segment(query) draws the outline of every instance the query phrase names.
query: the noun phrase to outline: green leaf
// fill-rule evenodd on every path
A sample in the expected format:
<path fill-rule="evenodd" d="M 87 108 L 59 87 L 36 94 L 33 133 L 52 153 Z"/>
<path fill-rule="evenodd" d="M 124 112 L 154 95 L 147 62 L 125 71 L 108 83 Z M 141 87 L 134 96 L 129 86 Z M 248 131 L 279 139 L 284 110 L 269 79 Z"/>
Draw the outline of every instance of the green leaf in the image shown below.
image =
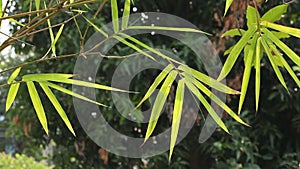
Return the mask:
<path fill-rule="evenodd" d="M 111 5 L 112 19 L 114 31 L 116 34 L 119 30 L 119 26 L 118 15 L 118 9 L 117 0 L 111 0 Z"/>
<path fill-rule="evenodd" d="M 51 42 L 51 49 L 54 55 L 55 57 L 56 55 L 56 49 L 54 41 L 55 38 L 54 35 L 52 28 L 50 19 L 47 19 L 47 22 L 50 36 Z M 47 8 L 46 3 L 45 1 L 44 4 L 45 10 Z M 46 13 L 47 18 L 49 14 L 46 12 Z"/>
<path fill-rule="evenodd" d="M 279 5 L 275 7 L 274 7 L 268 11 L 262 16 L 261 20 L 265 21 L 264 20 L 271 22 L 274 22 L 280 20 L 280 19 L 282 15 L 282 14 L 286 13 L 288 5 L 286 4 L 282 4 L 284 5 Z"/>
<path fill-rule="evenodd" d="M 267 21 L 263 21 L 262 23 L 261 21 L 261 25 L 278 31 L 283 32 L 296 37 L 300 38 L 300 29 L 296 28 L 289 27 L 273 23 Z"/>
<path fill-rule="evenodd" d="M 245 68 L 243 76 L 241 89 L 241 93 L 239 101 L 238 114 L 240 114 L 244 101 L 247 91 L 248 86 L 251 73 L 251 70 L 254 54 L 255 56 L 256 44 L 258 36 L 256 34 L 251 41 L 251 45 L 248 50 L 249 50 L 246 59 L 245 64 Z M 259 43 L 258 45 L 260 45 Z"/>
<path fill-rule="evenodd" d="M 95 29 L 100 33 L 107 38 L 108 38 L 108 34 L 106 33 L 102 30 L 96 25 L 91 21 L 82 15 L 83 18 Z"/>
<path fill-rule="evenodd" d="M 159 117 L 165 103 L 168 95 L 170 91 L 172 84 L 178 74 L 177 71 L 174 70 L 170 72 L 163 84 L 156 98 L 152 109 L 150 118 L 146 133 L 145 139 L 144 142 L 146 142 L 149 138 L 153 132 L 157 123 Z"/>
<path fill-rule="evenodd" d="M 107 106 L 103 104 L 92 100 L 86 97 L 76 93 L 70 90 L 64 88 L 58 85 L 48 82 L 44 81 L 46 82 L 42 82 L 46 85 L 50 87 L 60 91 L 67 94 L 72 96 L 86 101 L 89 102 L 96 104 L 100 106 L 107 107 Z"/>
<path fill-rule="evenodd" d="M 257 23 L 257 12 L 255 8 L 249 5 L 248 5 L 246 14 L 247 22 L 247 26 L 249 30 L 250 28 L 255 26 Z"/>
<path fill-rule="evenodd" d="M 194 85 L 187 80 L 185 82 L 186 85 L 189 89 L 199 100 L 203 105 L 208 112 L 214 120 L 225 132 L 229 133 L 229 132 L 226 126 L 219 116 L 217 114 L 215 111 L 204 97 Z"/>
<path fill-rule="evenodd" d="M 124 10 L 122 18 L 122 30 L 126 29 L 128 27 L 128 23 L 130 14 L 130 4 L 131 4 L 130 0 L 125 0 Z"/>
<path fill-rule="evenodd" d="M 300 58 L 297 54 L 281 41 L 274 35 L 268 30 L 266 29 L 264 29 L 262 30 L 269 39 L 285 53 L 286 53 L 289 58 L 295 63 L 299 66 L 300 66 Z"/>
<path fill-rule="evenodd" d="M 39 96 L 35 86 L 33 82 L 26 82 L 28 88 L 29 94 L 35 110 L 39 120 L 41 124 L 47 135 L 48 135 L 48 129 L 47 120 L 44 109 Z"/>
<path fill-rule="evenodd" d="M 174 67 L 174 66 L 170 64 L 165 68 L 164 69 L 160 74 L 156 77 L 154 81 L 151 85 L 146 93 L 142 99 L 136 107 L 137 108 L 146 100 L 151 96 L 154 91 L 162 81 L 167 75 Z"/>
<path fill-rule="evenodd" d="M 169 161 L 171 160 L 172 155 L 176 142 L 180 125 L 182 111 L 184 98 L 184 93 L 185 87 L 183 79 L 181 79 L 180 81 L 179 79 L 178 85 L 176 90 L 176 94 L 175 98 L 173 115 L 172 120 L 171 140 L 170 144 L 170 148 Z"/>
<path fill-rule="evenodd" d="M 59 38 L 60 37 L 64 27 L 64 24 L 62 24 L 59 30 L 56 35 L 56 36 L 54 40 L 54 44 L 53 44 L 54 46 L 57 42 Z"/>
<path fill-rule="evenodd" d="M 212 34 L 206 33 L 206 32 L 191 28 L 187 28 L 181 27 L 183 28 L 171 27 L 155 26 L 129 26 L 128 29 L 132 29 L 145 30 L 159 30 L 164 31 L 162 30 L 169 31 L 173 31 L 184 32 L 201 33 L 208 35 L 212 36 L 210 35 Z"/>
<path fill-rule="evenodd" d="M 257 41 L 256 47 L 256 51 L 255 66 L 256 70 L 255 79 L 255 94 L 256 108 L 256 112 L 258 109 L 259 100 L 260 92 L 260 68 L 261 52 L 261 37 L 259 37 Z"/>
<path fill-rule="evenodd" d="M 15 84 L 11 84 L 9 89 L 6 101 L 6 105 L 5 112 L 7 112 L 9 110 L 13 103 L 16 97 L 20 84 L 21 83 L 17 83 Z"/>
<path fill-rule="evenodd" d="M 186 66 L 180 65 L 178 68 L 178 69 L 183 71 L 199 80 L 200 81 L 215 89 L 228 94 L 239 94 L 239 92 L 233 89 L 232 89 L 218 81 L 208 76 L 207 75 L 196 70 L 188 67 Z"/>
<path fill-rule="evenodd" d="M 189 81 L 188 82 L 193 84 L 199 89 L 213 101 L 229 114 L 230 116 L 238 122 L 244 125 L 248 126 L 250 126 L 246 123 L 238 116 L 222 101 L 213 93 L 204 85 L 200 82 L 196 80 L 196 79 L 185 73 L 184 75 L 185 79 L 185 81 Z"/>
<path fill-rule="evenodd" d="M 8 84 L 12 83 L 19 74 L 21 69 L 21 67 L 18 67 L 11 75 L 8 80 L 7 82 Z"/>
<path fill-rule="evenodd" d="M 276 72 L 274 73 L 278 76 L 277 77 L 282 85 L 283 85 L 286 90 L 288 90 L 288 89 L 285 82 L 283 77 L 277 65 L 276 64 L 275 60 L 271 52 L 270 53 L 270 49 L 265 39 L 266 38 L 267 38 L 266 36 L 262 36 L 262 38 L 261 42 L 264 48 L 264 50 L 266 53 L 269 59 L 274 71 Z"/>
<path fill-rule="evenodd" d="M 222 38 L 226 36 L 234 37 L 237 36 L 243 36 L 241 35 L 245 34 L 246 31 L 245 30 L 236 28 L 237 29 L 231 29 L 227 31 L 221 36 Z"/>
<path fill-rule="evenodd" d="M 231 52 L 234 47 L 234 45 L 232 46 L 224 52 L 224 56 L 225 56 L 231 53 Z"/>
<path fill-rule="evenodd" d="M 25 25 L 15 19 L 11 18 L 8 19 L 8 20 L 16 24 L 21 26 L 25 26 Z M 5 16 L 6 16 L 6 15 L 5 14 Z"/>
<path fill-rule="evenodd" d="M 35 2 L 36 10 L 40 10 L 40 0 L 35 0 Z"/>
<path fill-rule="evenodd" d="M 22 81 L 38 81 L 36 82 L 43 81 L 62 81 L 70 78 L 74 76 L 73 74 L 68 74 L 52 73 L 48 73 L 44 74 L 31 74 L 25 75 L 22 77 Z"/>
<path fill-rule="evenodd" d="M 270 32 L 274 35 L 279 39 L 286 38 L 290 38 L 290 35 L 286 33 L 282 32 L 272 31 Z"/>
<path fill-rule="evenodd" d="M 256 28 L 250 29 L 246 31 L 246 32 L 237 43 L 232 50 L 225 63 L 218 78 L 218 82 L 219 81 L 225 78 L 231 70 L 236 61 L 242 50 L 245 46 L 251 37 L 252 37 L 256 30 Z"/>
<path fill-rule="evenodd" d="M 226 3 L 224 15 L 225 16 L 233 1 L 234 0 L 226 0 Z"/>
<path fill-rule="evenodd" d="M 41 82 L 39 83 L 41 87 L 44 91 L 54 107 L 55 107 L 56 110 L 66 125 L 67 127 L 74 136 L 75 136 L 75 133 L 69 120 L 66 114 L 61 105 L 51 90 L 44 82 Z"/>

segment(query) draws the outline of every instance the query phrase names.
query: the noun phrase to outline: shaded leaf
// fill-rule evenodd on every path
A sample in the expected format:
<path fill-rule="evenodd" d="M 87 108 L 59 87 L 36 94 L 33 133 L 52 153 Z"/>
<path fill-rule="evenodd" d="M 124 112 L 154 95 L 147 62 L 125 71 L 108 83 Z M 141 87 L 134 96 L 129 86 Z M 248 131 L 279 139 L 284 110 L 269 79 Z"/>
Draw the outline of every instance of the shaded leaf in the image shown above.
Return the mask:
<path fill-rule="evenodd" d="M 108 34 L 106 33 L 91 21 L 82 15 L 83 18 L 95 29 L 100 33 L 107 38 L 108 38 Z"/>

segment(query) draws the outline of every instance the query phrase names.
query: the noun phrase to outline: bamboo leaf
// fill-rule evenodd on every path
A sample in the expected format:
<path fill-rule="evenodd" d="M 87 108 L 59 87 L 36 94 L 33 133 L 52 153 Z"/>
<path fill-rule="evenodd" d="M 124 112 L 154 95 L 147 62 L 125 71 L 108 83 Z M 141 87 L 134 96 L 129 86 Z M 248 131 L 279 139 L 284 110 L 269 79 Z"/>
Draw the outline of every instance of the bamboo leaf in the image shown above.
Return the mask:
<path fill-rule="evenodd" d="M 154 81 L 151 85 L 146 93 L 142 99 L 136 107 L 137 108 L 146 100 L 150 97 L 155 90 L 162 81 L 174 67 L 172 67 L 174 66 L 170 64 L 165 68 L 164 69 L 160 74 L 156 77 Z"/>
<path fill-rule="evenodd" d="M 179 79 L 178 85 L 176 90 L 176 94 L 175 98 L 173 115 L 172 120 L 171 140 L 170 144 L 170 148 L 169 161 L 171 160 L 172 155 L 176 142 L 180 125 L 182 110 L 183 107 L 184 93 L 185 88 L 183 79 L 181 79 L 180 81 Z"/>
<path fill-rule="evenodd" d="M 70 78 L 74 76 L 73 74 L 68 74 L 52 73 L 48 73 L 44 74 L 31 74 L 25 75 L 22 77 L 22 81 L 38 81 L 36 82 L 43 81 L 62 81 Z"/>
<path fill-rule="evenodd" d="M 261 37 L 259 37 L 257 41 L 256 47 L 255 66 L 256 70 L 255 79 L 255 94 L 256 108 L 256 112 L 258 109 L 259 100 L 260 90 L 260 68 L 261 52 Z"/>
<path fill-rule="evenodd" d="M 183 28 L 177 27 L 179 28 L 175 27 L 171 27 L 155 26 L 129 26 L 128 29 L 132 29 L 145 30 L 153 30 L 170 31 L 187 32 L 198 33 L 202 33 L 208 35 L 212 36 L 210 35 L 212 34 L 206 33 L 206 32 L 191 28 L 187 28 L 181 27 Z"/>
<path fill-rule="evenodd" d="M 7 112 L 9 110 L 13 103 L 16 97 L 20 84 L 21 83 L 17 83 L 15 84 L 11 84 L 9 89 L 6 101 L 6 105 L 5 112 Z"/>
<path fill-rule="evenodd" d="M 36 10 L 40 10 L 40 0 L 35 0 L 35 2 Z"/>
<path fill-rule="evenodd" d="M 285 53 L 286 53 L 289 58 L 295 63 L 299 66 L 300 66 L 300 58 L 297 54 L 281 41 L 274 35 L 268 30 L 267 29 L 263 29 L 263 31 L 272 42 L 277 46 Z"/>
<path fill-rule="evenodd" d="M 150 118 L 146 133 L 145 139 L 144 142 L 146 142 L 149 138 L 153 132 L 157 123 L 159 117 L 164 105 L 171 88 L 173 82 L 178 74 L 177 71 L 174 70 L 170 72 L 163 84 L 156 98 L 152 109 Z"/>
<path fill-rule="evenodd" d="M 279 39 L 286 38 L 290 38 L 290 35 L 286 33 L 282 32 L 272 31 L 270 32 L 274 35 Z"/>
<path fill-rule="evenodd" d="M 130 4 L 131 4 L 130 0 L 125 0 L 124 10 L 122 18 L 122 30 L 126 29 L 128 27 L 128 23 L 130 14 Z"/>
<path fill-rule="evenodd" d="M 235 29 L 231 29 L 227 31 L 221 36 L 222 38 L 226 36 L 234 37 L 237 36 L 242 36 L 246 31 L 242 29 L 236 29 L 238 28 Z"/>
<path fill-rule="evenodd" d="M 47 135 L 48 135 L 48 129 L 47 120 L 44 109 L 39 96 L 35 86 L 33 82 L 26 82 L 28 89 L 30 97 L 39 120 L 41 124 Z"/>
<path fill-rule="evenodd" d="M 234 45 L 232 46 L 224 52 L 224 56 L 225 56 L 231 53 L 231 52 L 234 47 Z"/>
<path fill-rule="evenodd" d="M 218 81 L 196 70 L 188 67 L 186 66 L 181 65 L 177 68 L 189 74 L 197 79 L 203 83 L 204 83 L 213 88 L 222 92 L 229 94 L 239 94 L 239 92 L 233 89 L 232 89 Z"/>
<path fill-rule="evenodd" d="M 51 90 L 44 82 L 41 82 L 39 83 L 41 87 L 42 88 L 56 110 L 66 125 L 67 127 L 74 136 L 75 136 L 75 133 L 69 120 L 66 114 L 61 105 Z"/>
<path fill-rule="evenodd" d="M 8 80 L 7 83 L 9 84 L 15 80 L 15 78 L 19 75 L 21 68 L 22 67 L 18 67 L 11 75 Z"/>
<path fill-rule="evenodd" d="M 261 41 L 262 44 L 264 48 L 264 50 L 266 53 L 269 59 L 274 71 L 276 72 L 274 73 L 278 76 L 277 77 L 282 85 L 283 85 L 286 90 L 288 90 L 287 86 L 286 85 L 285 81 L 277 65 L 276 64 L 276 63 L 272 54 L 270 51 L 270 49 L 266 41 L 265 42 L 265 38 L 268 38 L 264 36 L 263 37 Z"/>
<path fill-rule="evenodd" d="M 199 100 L 203 105 L 210 115 L 214 120 L 225 132 L 229 133 L 229 132 L 226 126 L 219 116 L 217 114 L 215 111 L 204 97 L 194 85 L 187 80 L 185 82 L 186 85 L 189 89 Z"/>
<path fill-rule="evenodd" d="M 257 12 L 255 8 L 249 5 L 248 4 L 246 15 L 247 21 L 247 25 L 248 29 L 256 25 L 257 23 Z"/>
<path fill-rule="evenodd" d="M 226 0 L 225 10 L 224 15 L 225 16 L 233 1 L 234 0 Z"/>
<path fill-rule="evenodd" d="M 59 30 L 56 35 L 56 36 L 54 40 L 54 46 L 56 44 L 58 40 L 62 33 L 64 26 L 64 24 L 62 24 Z"/>
<path fill-rule="evenodd" d="M 51 42 L 51 49 L 55 57 L 56 55 L 56 48 L 54 44 L 55 44 L 54 41 L 55 38 L 54 35 L 52 28 L 50 19 L 47 19 L 47 22 L 50 36 Z M 45 10 L 47 8 L 46 3 L 45 1 L 44 4 Z M 46 15 L 48 18 L 48 14 L 46 11 Z"/>
<path fill-rule="evenodd" d="M 225 63 L 218 78 L 218 82 L 219 81 L 225 78 L 231 70 L 236 61 L 242 50 L 245 46 L 249 40 L 256 30 L 256 28 L 250 29 L 246 31 L 246 32 L 237 43 L 232 50 Z"/>
<path fill-rule="evenodd" d="M 91 21 L 82 15 L 83 18 L 95 29 L 100 33 L 107 38 L 108 38 L 108 34 L 106 33 Z"/>
<path fill-rule="evenodd" d="M 119 30 L 119 26 L 118 15 L 118 9 L 117 0 L 111 0 L 111 5 L 112 19 L 114 31 L 116 34 Z"/>
<path fill-rule="evenodd" d="M 282 4 L 284 5 L 279 5 L 275 7 L 274 7 L 268 11 L 262 16 L 261 20 L 265 21 L 264 20 L 271 22 L 274 22 L 280 20 L 280 19 L 282 15 L 282 14 L 286 13 L 288 5 L 286 4 Z"/>
<path fill-rule="evenodd" d="M 67 94 L 72 96 L 83 100 L 89 102 L 96 104 L 100 106 L 107 107 L 107 106 L 103 104 L 92 100 L 86 97 L 76 93 L 70 90 L 64 88 L 58 85 L 48 82 L 44 81 L 46 82 L 42 82 L 46 85 L 50 87 L 60 91 Z"/>
<path fill-rule="evenodd" d="M 261 24 L 262 26 L 266 26 L 267 27 L 278 31 L 283 32 L 296 37 L 300 38 L 300 29 L 296 28 L 289 27 L 281 25 L 266 21 L 262 21 Z"/>

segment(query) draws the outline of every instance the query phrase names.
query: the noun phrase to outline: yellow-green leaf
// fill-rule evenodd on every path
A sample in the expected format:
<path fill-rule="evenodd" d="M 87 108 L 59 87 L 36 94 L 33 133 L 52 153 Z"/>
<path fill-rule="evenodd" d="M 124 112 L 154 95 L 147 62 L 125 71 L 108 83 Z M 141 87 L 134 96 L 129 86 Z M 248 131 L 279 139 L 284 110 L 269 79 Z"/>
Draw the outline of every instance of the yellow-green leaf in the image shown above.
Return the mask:
<path fill-rule="evenodd" d="M 130 4 L 131 4 L 130 0 L 125 0 L 124 10 L 122 18 L 122 30 L 127 28 L 129 19 L 130 11 Z"/>
<path fill-rule="evenodd" d="M 226 0 L 225 10 L 224 15 L 225 16 L 233 1 L 234 0 Z"/>
<path fill-rule="evenodd" d="M 293 36 L 300 38 L 300 29 L 296 28 L 294 28 L 286 26 L 281 25 L 266 21 L 262 21 L 264 22 L 261 22 L 261 26 L 262 25 L 275 30 L 286 33 Z"/>
<path fill-rule="evenodd" d="M 257 24 L 257 12 L 255 8 L 249 5 L 248 4 L 246 15 L 247 21 L 247 25 L 248 29 L 249 29 Z M 259 15 L 258 17 L 260 17 Z"/>
<path fill-rule="evenodd" d="M 118 14 L 118 9 L 117 0 L 111 0 L 111 8 L 112 16 L 112 20 L 114 31 L 115 33 L 119 31 L 119 27 Z"/>
<path fill-rule="evenodd" d="M 149 98 L 157 87 L 167 75 L 174 67 L 174 66 L 170 64 L 165 68 L 164 68 L 160 74 L 156 77 L 154 81 L 151 85 L 146 93 L 142 99 L 136 107 L 137 108 L 146 100 Z"/>
<path fill-rule="evenodd" d="M 29 81 L 30 82 L 26 82 L 28 89 L 30 97 L 39 120 L 41 124 L 47 135 L 48 135 L 48 129 L 47 120 L 44 109 L 39 96 L 35 86 L 33 82 Z"/>
<path fill-rule="evenodd" d="M 191 28 L 187 28 L 181 27 L 183 28 L 177 27 L 171 27 L 155 26 L 129 26 L 128 29 L 146 30 L 158 30 L 173 31 L 184 32 L 201 33 L 208 35 L 212 35 L 203 31 Z"/>
<path fill-rule="evenodd" d="M 107 38 L 108 38 L 108 34 L 101 29 L 91 21 L 82 15 L 83 18 L 95 29 L 100 33 Z"/>
<path fill-rule="evenodd" d="M 6 101 L 6 105 L 5 112 L 7 112 L 9 110 L 13 103 L 16 97 L 20 84 L 21 83 L 17 83 L 15 84 L 11 84 L 9 89 Z"/>
<path fill-rule="evenodd" d="M 149 123 L 147 129 L 145 138 L 144 142 L 146 142 L 149 138 L 153 132 L 157 123 L 159 117 L 164 105 L 171 88 L 173 82 L 178 74 L 177 71 L 174 70 L 169 73 L 160 90 L 155 100 L 151 113 Z"/>
<path fill-rule="evenodd" d="M 275 7 L 274 7 L 268 11 L 262 16 L 261 20 L 265 20 L 270 22 L 274 22 L 280 20 L 280 19 L 282 15 L 282 14 L 286 13 L 288 5 L 286 4 L 282 4 L 284 5 L 279 5 Z"/>
<path fill-rule="evenodd" d="M 221 36 L 222 38 L 226 36 L 234 37 L 237 36 L 242 36 L 246 31 L 245 30 L 236 28 L 237 29 L 231 29 L 227 31 Z"/>
<path fill-rule="evenodd" d="M 56 35 L 56 36 L 54 40 L 54 46 L 56 44 L 58 40 L 62 33 L 64 26 L 64 24 L 62 24 L 59 30 Z"/>
<path fill-rule="evenodd" d="M 182 111 L 184 98 L 184 93 L 185 87 L 183 79 L 181 79 L 180 81 L 179 79 L 178 85 L 176 90 L 176 94 L 175 98 L 173 115 L 172 120 L 172 125 L 171 136 L 170 147 L 169 162 L 171 159 L 172 155 L 176 142 L 180 125 Z"/>
<path fill-rule="evenodd" d="M 74 136 L 75 136 L 75 133 L 71 124 L 64 110 L 59 102 L 51 90 L 44 82 L 40 82 L 39 84 L 46 94 L 54 107 L 66 125 L 67 127 Z"/>
<path fill-rule="evenodd" d="M 31 74 L 25 75 L 22 77 L 22 81 L 38 81 L 36 82 L 43 81 L 62 81 L 70 78 L 74 76 L 73 74 L 68 74 L 52 73 L 48 73 L 44 74 Z"/>
<path fill-rule="evenodd" d="M 40 8 L 40 0 L 35 0 L 36 11 L 37 10 L 41 9 Z"/>
<path fill-rule="evenodd" d="M 255 79 L 255 98 L 256 112 L 258 109 L 259 100 L 260 92 L 260 68 L 261 52 L 261 37 L 259 37 L 257 41 L 256 48 L 255 66 L 256 70 Z"/>
<path fill-rule="evenodd" d="M 18 67 L 11 75 L 8 80 L 7 83 L 9 84 L 15 80 L 15 78 L 19 75 L 21 68 L 22 67 Z"/>

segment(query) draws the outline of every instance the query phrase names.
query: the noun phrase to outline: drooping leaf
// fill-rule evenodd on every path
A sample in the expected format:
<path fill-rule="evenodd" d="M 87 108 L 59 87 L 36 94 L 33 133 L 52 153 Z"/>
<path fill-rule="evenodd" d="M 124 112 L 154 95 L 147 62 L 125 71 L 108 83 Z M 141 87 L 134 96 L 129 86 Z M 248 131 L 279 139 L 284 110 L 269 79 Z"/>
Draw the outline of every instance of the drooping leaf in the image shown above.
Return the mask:
<path fill-rule="evenodd" d="M 21 68 L 22 67 L 18 67 L 11 75 L 8 80 L 7 83 L 9 84 L 15 80 L 15 78 L 19 75 Z"/>
<path fill-rule="evenodd" d="M 281 41 L 274 35 L 268 30 L 266 29 L 262 29 L 262 30 L 265 34 L 267 37 L 268 38 L 277 46 L 285 53 L 286 53 L 289 58 L 295 63 L 299 66 L 300 66 L 300 57 L 284 43 Z"/>
<path fill-rule="evenodd" d="M 144 142 L 146 142 L 149 138 L 153 132 L 157 123 L 159 117 L 165 103 L 168 95 L 170 91 L 172 84 L 178 74 L 177 71 L 174 70 L 170 72 L 164 82 L 155 100 L 151 113 L 149 122 L 146 133 Z"/>
<path fill-rule="evenodd" d="M 233 1 L 234 0 L 226 0 L 226 3 L 224 15 L 225 16 Z"/>
<path fill-rule="evenodd" d="M 86 97 L 76 93 L 70 90 L 64 88 L 58 85 L 48 82 L 44 81 L 46 82 L 42 82 L 46 85 L 50 87 L 60 91 L 67 94 L 72 96 L 83 100 L 89 102 L 96 104 L 100 106 L 107 107 L 107 106 L 103 104 L 92 100 Z"/>
<path fill-rule="evenodd" d="M 180 125 L 182 111 L 184 98 L 184 94 L 185 86 L 184 81 L 182 78 L 180 81 L 179 79 L 178 85 L 176 91 L 176 93 L 173 112 L 172 123 L 171 138 L 170 145 L 169 162 L 171 159 L 172 155 L 176 142 Z"/>
<path fill-rule="evenodd" d="M 300 29 L 296 28 L 294 28 L 286 26 L 281 25 L 266 21 L 262 21 L 261 24 L 262 25 L 275 30 L 286 33 L 293 36 L 300 38 Z"/>
<path fill-rule="evenodd" d="M 130 0 L 125 0 L 124 10 L 122 18 L 122 30 L 126 29 L 128 27 L 128 23 L 130 14 L 130 4 L 131 4 Z"/>
<path fill-rule="evenodd" d="M 256 30 L 256 28 L 252 28 L 246 31 L 246 32 L 237 43 L 232 50 L 225 63 L 218 78 L 218 82 L 219 81 L 225 78 L 231 70 L 236 61 L 242 50 L 245 46 L 249 40 Z"/>
<path fill-rule="evenodd" d="M 202 82 L 215 89 L 228 94 L 239 94 L 239 92 L 233 89 L 232 89 L 218 81 L 194 69 L 190 68 L 186 66 L 181 65 L 177 68 L 189 74 L 197 79 Z"/>
<path fill-rule="evenodd" d="M 174 66 L 170 64 L 165 68 L 164 69 L 160 74 L 156 77 L 154 81 L 151 85 L 146 93 L 142 99 L 136 107 L 137 108 L 146 100 L 149 98 L 158 86 L 163 80 L 167 75 L 174 67 Z"/>
<path fill-rule="evenodd" d="M 37 91 L 35 86 L 33 82 L 29 81 L 30 82 L 26 82 L 28 88 L 29 94 L 38 118 L 41 124 L 47 135 L 48 135 L 48 127 L 47 120 L 43 106 Z"/>
<path fill-rule="evenodd" d="M 274 7 L 268 11 L 262 16 L 261 20 L 265 21 L 264 20 L 271 22 L 274 22 L 280 20 L 280 19 L 282 15 L 282 14 L 286 13 L 288 5 L 286 4 L 282 4 L 284 5 L 279 5 L 275 7 Z"/>
<path fill-rule="evenodd" d="M 75 133 L 71 124 L 64 110 L 59 102 L 51 90 L 44 82 L 41 82 L 39 83 L 41 87 L 44 91 L 47 96 L 58 113 L 66 125 L 67 127 L 74 136 L 75 136 Z"/>
<path fill-rule="evenodd" d="M 20 84 L 21 83 L 17 83 L 15 84 L 11 84 L 9 89 L 6 101 L 6 105 L 5 112 L 7 112 L 9 110 L 13 103 L 16 97 Z"/>
<path fill-rule="evenodd" d="M 255 98 L 256 112 L 258 109 L 259 100 L 260 92 L 260 68 L 261 52 L 261 37 L 259 37 L 257 41 L 256 48 L 255 66 L 256 70 L 255 79 Z"/>
<path fill-rule="evenodd" d="M 203 31 L 191 28 L 187 28 L 181 27 L 183 28 L 177 27 L 179 28 L 175 27 L 171 27 L 155 26 L 129 26 L 128 29 L 146 30 L 153 30 L 170 31 L 187 32 L 198 33 L 202 33 L 208 35 L 212 35 L 208 33 Z"/>
<path fill-rule="evenodd" d="M 255 8 L 249 5 L 248 4 L 246 15 L 247 21 L 247 25 L 248 29 L 257 25 L 257 14 L 258 14 Z M 259 15 L 258 17 L 260 17 Z"/>
<path fill-rule="evenodd" d="M 221 36 L 222 38 L 226 36 L 234 37 L 237 36 L 242 36 L 246 31 L 245 30 L 236 28 L 237 29 L 231 29 L 227 31 Z"/>
<path fill-rule="evenodd" d="M 91 21 L 82 15 L 83 18 L 96 30 L 100 33 L 107 38 L 108 38 L 108 34 L 106 33 Z"/>
<path fill-rule="evenodd" d="M 118 13 L 118 9 L 117 0 L 111 0 L 111 7 L 112 19 L 114 31 L 115 33 L 119 31 L 119 26 Z"/>
<path fill-rule="evenodd" d="M 276 65 L 274 57 L 270 51 L 270 49 L 264 37 L 265 37 L 264 35 L 263 38 L 261 40 L 262 46 L 264 47 L 264 51 L 265 51 L 269 59 L 274 71 L 277 76 L 277 77 L 282 85 L 283 85 L 286 90 L 288 90 L 284 79 L 277 65 Z"/>

